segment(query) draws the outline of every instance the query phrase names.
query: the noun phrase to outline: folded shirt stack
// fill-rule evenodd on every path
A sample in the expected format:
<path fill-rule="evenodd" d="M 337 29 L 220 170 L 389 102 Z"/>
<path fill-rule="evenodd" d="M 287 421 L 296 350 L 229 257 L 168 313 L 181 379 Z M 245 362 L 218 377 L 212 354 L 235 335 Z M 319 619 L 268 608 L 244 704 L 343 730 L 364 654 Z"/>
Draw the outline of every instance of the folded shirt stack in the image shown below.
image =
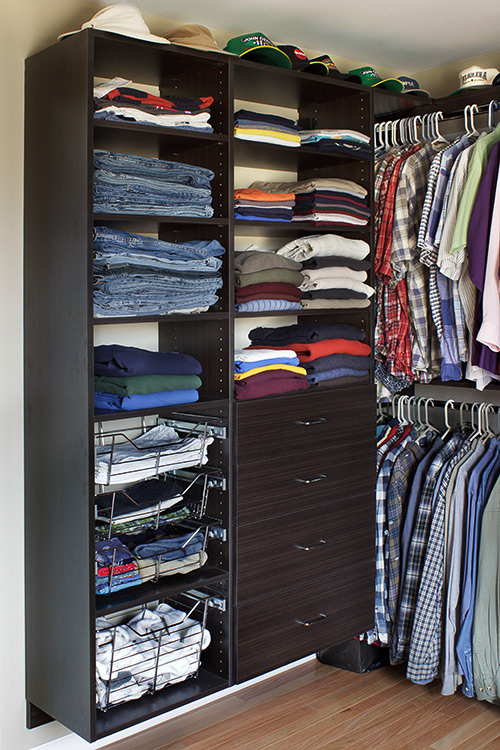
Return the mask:
<path fill-rule="evenodd" d="M 309 385 L 306 376 L 306 370 L 299 366 L 299 359 L 294 351 L 277 347 L 262 347 L 254 351 L 250 348 L 235 351 L 235 383 L 234 390 L 236 399 L 241 400 L 298 390 L 307 389 Z M 252 341 L 252 331 L 249 335 Z"/>
<path fill-rule="evenodd" d="M 302 294 L 299 287 L 302 279 L 300 275 L 302 264 L 277 253 L 262 251 L 255 246 L 251 246 L 248 250 L 235 254 L 235 309 L 240 312 L 259 312 L 291 309 L 292 310 L 301 309 L 300 301 Z"/>
<path fill-rule="evenodd" d="M 211 640 L 209 631 L 198 621 L 166 603 L 160 603 L 154 610 L 146 608 L 119 625 L 115 626 L 105 618 L 96 618 L 96 696 L 97 706 L 104 710 L 111 706 L 135 699 L 171 684 L 179 682 L 197 673 L 200 659 L 200 651 L 208 646 Z"/>
<path fill-rule="evenodd" d="M 322 308 L 330 308 L 335 309 L 365 307 L 369 305 L 369 299 L 374 293 L 374 289 L 366 283 L 370 262 L 364 259 L 369 255 L 369 246 L 366 242 L 329 234 L 297 238 L 277 250 L 277 254 L 292 259 L 300 258 L 304 280 L 301 286 L 302 294 L 302 307 L 307 309 Z"/>
<path fill-rule="evenodd" d="M 96 414 L 109 412 L 141 410 L 194 402 L 199 399 L 198 389 L 202 383 L 198 375 L 202 369 L 200 363 L 192 356 L 179 352 L 158 352 L 114 344 L 94 347 L 94 405 Z"/>
<path fill-rule="evenodd" d="M 234 195 L 235 218 L 243 220 L 274 221 L 291 221 L 293 217 L 293 213 L 295 204 L 295 195 L 292 191 L 274 192 L 251 188 L 235 190 Z"/>
<path fill-rule="evenodd" d="M 147 529 L 138 533 L 121 534 L 110 539 L 96 542 L 96 594 L 108 594 L 121 589 L 141 584 L 159 578 L 179 573 L 183 574 L 199 568 L 207 561 L 208 557 L 204 549 L 206 541 L 204 529 L 187 530 L 175 525 L 162 525 L 157 530 Z"/>
<path fill-rule="evenodd" d="M 320 151 L 352 156 L 359 158 L 366 159 L 372 158 L 373 154 L 370 137 L 360 132 L 347 129 L 318 129 L 316 130 L 300 130 L 299 133 L 302 145 L 307 145 L 314 146 Z"/>
<path fill-rule="evenodd" d="M 266 182 L 258 181 L 251 184 L 250 188 L 273 192 L 289 191 L 295 193 L 295 205 L 292 221 L 306 221 L 316 225 L 320 225 L 333 223 L 354 226 L 363 226 L 367 224 L 370 216 L 370 212 L 367 202 L 367 190 L 362 186 L 350 180 L 339 178 L 314 178 L 293 183 L 287 182 Z"/>
<path fill-rule="evenodd" d="M 183 438 L 172 428 L 162 424 L 148 430 L 138 437 L 121 443 L 98 445 L 95 450 L 95 461 L 94 465 L 95 483 L 99 485 L 121 484 L 158 476 L 158 475 L 178 469 L 204 465 L 208 462 L 207 448 L 213 441 L 212 437 L 195 436 Z"/>
<path fill-rule="evenodd" d="M 313 323 L 309 324 L 297 324 L 275 328 L 255 328 L 248 334 L 253 344 L 249 347 L 249 351 L 276 350 L 290 350 L 295 352 L 301 367 L 306 371 L 306 379 L 309 385 L 319 385 L 328 386 L 354 382 L 361 378 L 366 378 L 372 365 L 371 348 L 362 341 L 367 337 L 363 330 L 355 326 L 344 324 L 328 324 Z"/>
<path fill-rule="evenodd" d="M 222 287 L 222 278 L 219 270 L 222 263 L 220 256 L 226 251 L 217 240 L 202 241 L 196 240 L 174 243 L 106 227 L 94 227 L 94 316 L 102 317 L 133 316 L 204 312 L 218 301 L 216 291 Z"/>
<path fill-rule="evenodd" d="M 128 86 L 119 86 L 108 91 L 109 86 L 105 84 L 94 88 L 94 118 L 103 120 L 135 122 L 139 124 L 165 127 L 209 133 L 214 132 L 210 122 L 210 107 L 213 102 L 213 97 L 172 97 L 166 98 L 153 95 L 147 92 Z"/>
<path fill-rule="evenodd" d="M 137 585 L 142 582 L 135 559 L 118 538 L 112 538 L 108 540 L 97 541 L 95 545 L 96 576 L 95 581 L 97 594 L 108 594 L 121 589 Z"/>
<path fill-rule="evenodd" d="M 215 174 L 209 169 L 188 164 L 102 150 L 94 150 L 94 183 L 93 187 L 94 213 L 110 213 L 139 214 L 169 216 L 207 217 L 213 216 L 211 183 Z"/>
<path fill-rule="evenodd" d="M 301 143 L 298 127 L 293 120 L 279 116 L 271 115 L 240 109 L 234 114 L 235 120 L 234 134 L 236 138 L 247 140 L 291 147 L 299 147 Z"/>

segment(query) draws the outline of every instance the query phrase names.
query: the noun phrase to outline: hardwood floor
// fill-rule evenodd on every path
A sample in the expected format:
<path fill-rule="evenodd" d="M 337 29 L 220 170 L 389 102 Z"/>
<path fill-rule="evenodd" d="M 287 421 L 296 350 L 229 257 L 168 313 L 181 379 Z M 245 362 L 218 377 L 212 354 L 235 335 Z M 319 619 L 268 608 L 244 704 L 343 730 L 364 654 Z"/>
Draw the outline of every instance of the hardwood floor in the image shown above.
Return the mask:
<path fill-rule="evenodd" d="M 290 670 L 125 740 L 109 745 L 108 750 L 500 750 L 500 707 L 466 698 L 459 692 L 452 696 L 441 696 L 439 682 L 425 686 L 417 686 L 406 680 L 402 668 L 388 667 L 363 675 L 337 669 L 312 661 Z"/>

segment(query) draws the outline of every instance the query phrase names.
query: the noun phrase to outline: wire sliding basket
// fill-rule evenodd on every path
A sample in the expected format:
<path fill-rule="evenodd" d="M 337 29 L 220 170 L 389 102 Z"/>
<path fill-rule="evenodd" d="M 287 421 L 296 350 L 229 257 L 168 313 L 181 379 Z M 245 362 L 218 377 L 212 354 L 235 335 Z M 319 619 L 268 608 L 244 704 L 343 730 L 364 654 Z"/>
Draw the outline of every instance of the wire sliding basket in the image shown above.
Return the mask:
<path fill-rule="evenodd" d="M 105 548 L 105 542 L 101 543 L 104 548 L 99 548 L 99 554 L 96 554 L 96 594 L 110 594 L 121 589 L 149 582 L 157 582 L 160 578 L 177 574 L 184 574 L 202 567 L 207 561 L 208 557 L 206 549 L 210 528 L 208 524 L 186 521 L 176 524 L 171 530 L 177 532 L 178 536 L 172 535 L 164 540 L 160 539 L 152 541 L 140 555 L 129 552 L 125 546 Z M 97 559 L 107 551 L 108 563 L 98 566 Z M 124 552 L 128 561 L 125 565 L 117 556 L 119 550 Z M 150 546 L 152 551 L 150 556 L 146 551 Z M 120 541 L 113 539 L 111 543 Z"/>
<path fill-rule="evenodd" d="M 207 447 L 217 438 L 224 439 L 226 435 L 225 428 L 218 425 L 212 425 L 204 418 L 194 421 L 166 420 L 155 418 L 152 423 L 147 417 L 141 417 L 134 420 L 135 424 L 115 430 L 109 427 L 109 423 L 97 422 L 95 433 L 95 483 L 101 487 L 155 477 L 166 472 L 187 467 L 201 467 L 208 462 Z"/>
<path fill-rule="evenodd" d="M 103 711 L 190 678 L 196 677 L 200 667 L 202 650 L 209 645 L 211 638 L 206 626 L 208 605 L 220 607 L 220 601 L 201 591 L 189 591 L 170 599 L 149 605 L 134 611 L 96 619 L 96 695 L 97 707 Z"/>

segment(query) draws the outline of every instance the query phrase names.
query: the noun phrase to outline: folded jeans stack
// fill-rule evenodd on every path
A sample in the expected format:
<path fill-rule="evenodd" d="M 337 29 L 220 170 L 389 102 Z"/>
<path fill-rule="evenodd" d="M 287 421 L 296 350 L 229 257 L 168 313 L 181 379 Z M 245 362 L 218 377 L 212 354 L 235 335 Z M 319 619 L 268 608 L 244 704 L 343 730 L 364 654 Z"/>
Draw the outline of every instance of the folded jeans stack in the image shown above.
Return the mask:
<path fill-rule="evenodd" d="M 96 414 L 118 411 L 127 411 L 140 410 L 194 402 L 199 399 L 198 389 L 202 383 L 198 375 L 202 369 L 200 363 L 192 356 L 179 352 L 155 352 L 135 347 L 128 347 L 115 344 L 94 347 L 94 375 L 95 379 L 94 406 Z"/>
<path fill-rule="evenodd" d="M 301 366 L 306 372 L 306 379 L 309 384 L 329 386 L 355 382 L 360 378 L 367 378 L 372 363 L 370 347 L 362 341 L 367 336 L 363 330 L 355 326 L 344 324 L 313 324 L 298 324 L 276 328 L 258 328 L 251 331 L 249 335 L 252 342 L 250 349 L 255 351 L 263 348 L 272 349 L 287 349 L 296 353 Z"/>
<path fill-rule="evenodd" d="M 299 262 L 276 253 L 263 251 L 252 245 L 248 250 L 236 254 L 234 263 L 235 273 L 235 309 L 240 312 L 256 312 L 282 310 L 288 309 L 292 310 L 301 309 L 300 301 L 302 294 L 299 288 L 302 278 L 300 274 L 302 266 Z"/>
<path fill-rule="evenodd" d="M 288 191 L 295 194 L 295 206 L 292 221 L 305 221 L 317 225 L 334 223 L 352 226 L 364 226 L 369 222 L 370 212 L 367 202 L 367 190 L 362 186 L 350 180 L 339 178 L 314 178 L 297 182 L 266 182 L 258 181 L 251 184 L 249 189 L 259 189 L 270 193 Z"/>
<path fill-rule="evenodd" d="M 235 219 L 245 220 L 270 221 L 291 221 L 293 217 L 293 213 L 295 204 L 295 195 L 292 191 L 273 192 L 257 189 L 246 188 L 235 190 L 234 195 Z"/>
<path fill-rule="evenodd" d="M 276 251 L 278 255 L 301 261 L 304 280 L 301 286 L 302 294 L 302 307 L 307 309 L 322 308 L 340 309 L 365 307 L 369 305 L 370 298 L 374 293 L 374 289 L 366 283 L 370 262 L 365 260 L 369 254 L 369 246 L 366 242 L 329 234 L 315 235 L 294 239 Z"/>
<path fill-rule="evenodd" d="M 203 312 L 218 301 L 216 291 L 222 287 L 222 278 L 219 270 L 222 263 L 220 257 L 225 251 L 217 240 L 204 241 L 196 240 L 175 243 L 101 226 L 94 228 L 94 316 L 99 317 L 132 316 Z"/>
<path fill-rule="evenodd" d="M 243 400 L 292 391 L 307 389 L 309 385 L 306 376 L 306 370 L 299 366 L 299 359 L 294 351 L 275 347 L 254 349 L 250 348 L 235 351 L 235 382 L 234 391 L 236 400 Z M 251 341 L 253 331 L 249 335 Z"/>
<path fill-rule="evenodd" d="M 234 115 L 235 119 L 234 134 L 236 138 L 247 140 L 291 147 L 299 147 L 301 143 L 298 127 L 293 120 L 279 116 L 266 114 L 240 109 Z"/>
<path fill-rule="evenodd" d="M 205 217 L 213 217 L 211 182 L 215 174 L 208 169 L 178 162 L 167 161 L 134 155 L 94 150 L 94 213 L 115 213 L 172 216 Z"/>
<path fill-rule="evenodd" d="M 212 133 L 214 128 L 209 124 L 210 118 L 210 107 L 213 102 L 213 97 L 160 97 L 132 87 L 120 85 L 113 87 L 113 82 L 121 79 L 114 80 L 94 87 L 94 118 L 103 120 L 133 122 L 144 125 L 163 127 L 171 127 L 177 129 L 208 133 Z"/>
<path fill-rule="evenodd" d="M 364 159 L 370 159 L 373 155 L 373 151 L 370 137 L 360 132 L 347 129 L 319 129 L 315 130 L 300 130 L 299 133 L 301 141 L 301 145 L 310 145 L 316 147 L 319 151 L 349 155 Z"/>

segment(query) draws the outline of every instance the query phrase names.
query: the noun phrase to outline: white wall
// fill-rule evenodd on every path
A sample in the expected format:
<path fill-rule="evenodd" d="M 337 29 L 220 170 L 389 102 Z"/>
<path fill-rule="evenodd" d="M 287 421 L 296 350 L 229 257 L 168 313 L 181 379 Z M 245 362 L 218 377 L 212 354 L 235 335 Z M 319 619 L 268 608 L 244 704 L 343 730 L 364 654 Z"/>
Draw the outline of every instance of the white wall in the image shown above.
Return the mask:
<path fill-rule="evenodd" d="M 0 328 L 2 358 L 0 366 L 0 389 L 2 428 L 0 443 L 1 474 L 3 478 L 2 497 L 2 599 L 3 607 L 0 619 L 1 676 L 0 709 L 0 747 L 4 750 L 27 750 L 53 740 L 68 732 L 56 722 L 29 732 L 25 728 L 24 666 L 23 517 L 22 382 L 22 221 L 23 119 L 23 94 L 24 58 L 54 42 L 59 33 L 78 28 L 102 6 L 83 0 L 12 0 L 2 6 L 2 38 L 0 48 L 2 71 L 0 142 L 1 153 L 0 164 L 1 257 Z M 152 32 L 161 33 L 177 24 L 175 20 L 146 18 Z M 231 33 L 213 32 L 217 41 L 223 44 L 229 36 L 247 31 L 233 27 Z M 356 66 L 356 61 L 335 59 L 342 70 Z M 380 74 L 389 75 L 390 71 L 379 69 Z M 74 746 L 81 747 L 83 743 L 75 741 Z"/>

